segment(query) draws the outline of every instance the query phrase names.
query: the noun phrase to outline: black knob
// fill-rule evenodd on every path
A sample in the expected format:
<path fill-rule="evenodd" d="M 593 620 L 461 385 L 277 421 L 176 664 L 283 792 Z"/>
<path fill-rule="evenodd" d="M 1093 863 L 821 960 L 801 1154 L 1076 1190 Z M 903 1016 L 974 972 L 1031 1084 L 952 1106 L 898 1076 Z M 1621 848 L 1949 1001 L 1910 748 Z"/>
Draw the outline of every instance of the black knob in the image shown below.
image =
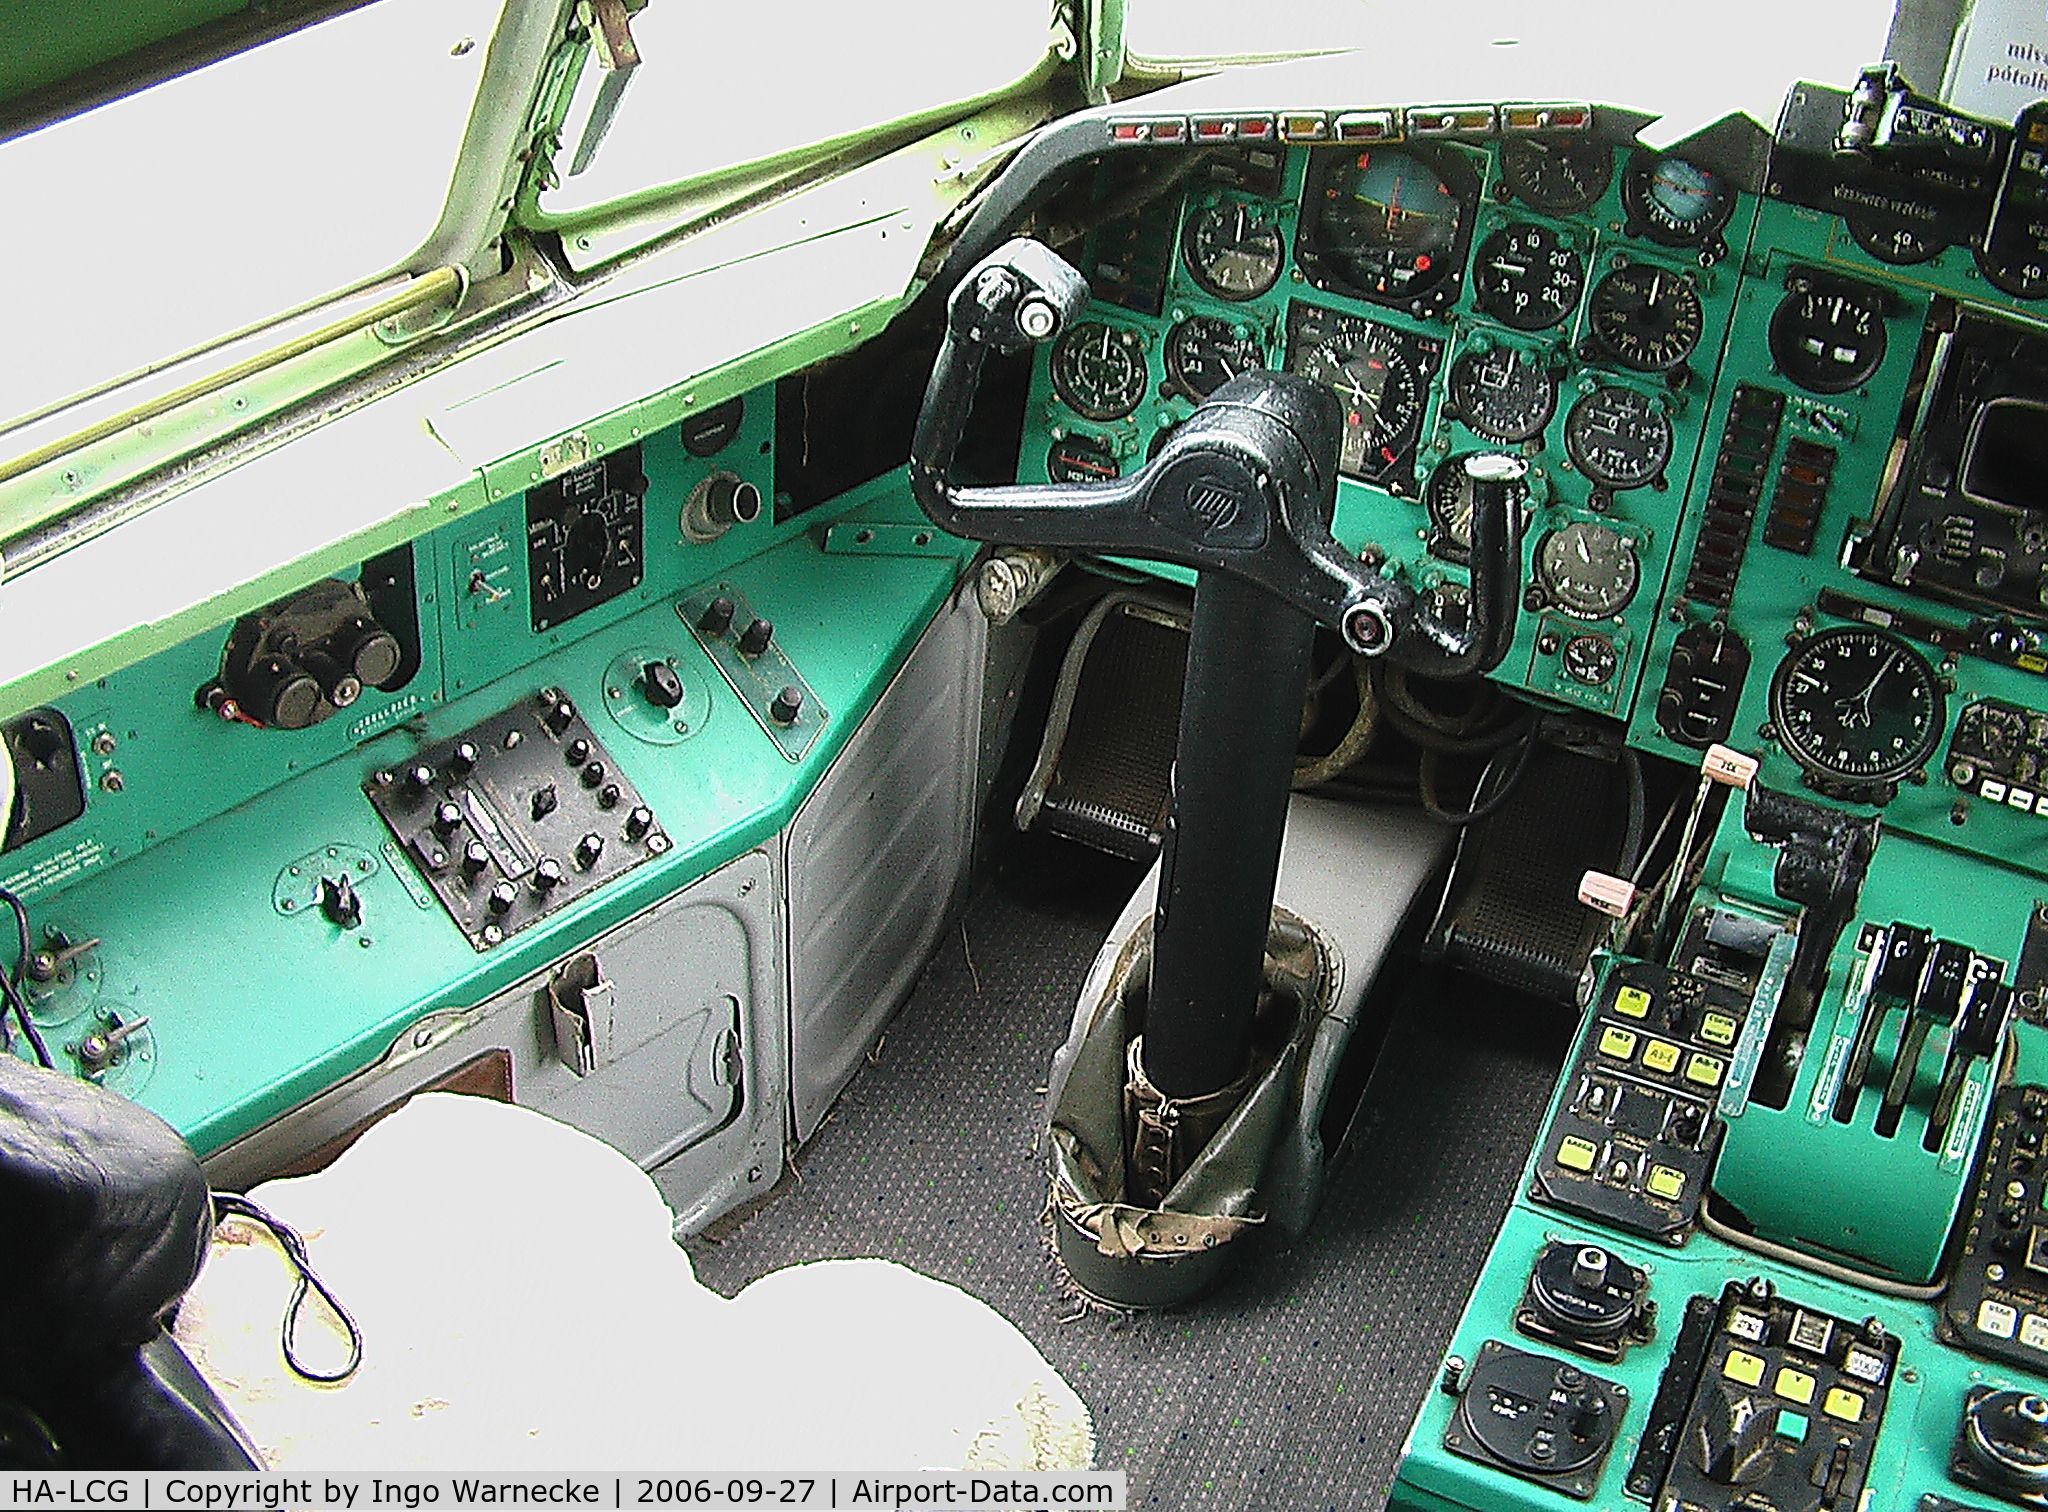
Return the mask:
<path fill-rule="evenodd" d="M 424 763 L 417 763 L 407 769 L 402 780 L 402 789 L 409 798 L 418 799 L 426 796 L 434 784 L 435 774 L 432 767 Z"/>
<path fill-rule="evenodd" d="M 580 766 L 590 758 L 592 746 L 589 740 L 579 737 L 568 744 L 564 750 L 565 758 L 570 766 Z"/>
<path fill-rule="evenodd" d="M 731 627 L 736 611 L 736 605 L 732 598 L 721 595 L 711 600 L 699 617 L 698 628 L 707 636 L 714 638 L 723 637 Z"/>
<path fill-rule="evenodd" d="M 540 860 L 532 874 L 531 885 L 535 892 L 544 894 L 559 885 L 564 877 L 560 863 L 551 856 Z"/>
<path fill-rule="evenodd" d="M 558 793 L 554 784 L 549 783 L 536 790 L 532 796 L 530 806 L 531 817 L 536 823 L 556 810 L 559 805 Z"/>
<path fill-rule="evenodd" d="M 755 485 L 731 474 L 719 474 L 708 480 L 704 500 L 708 516 L 713 525 L 723 529 L 736 524 L 750 523 L 760 517 L 762 506 L 761 493 Z"/>
<path fill-rule="evenodd" d="M 654 815 L 649 807 L 637 806 L 630 811 L 625 823 L 625 834 L 628 839 L 637 841 L 645 836 L 652 828 Z"/>
<path fill-rule="evenodd" d="M 510 882 L 501 881 L 493 887 L 487 900 L 487 907 L 493 915 L 503 915 L 510 910 L 517 896 L 516 890 Z"/>
<path fill-rule="evenodd" d="M 595 866 L 603 853 L 604 839 L 595 833 L 585 834 L 575 847 L 574 857 L 577 866 L 585 871 Z"/>
<path fill-rule="evenodd" d="M 462 860 L 462 869 L 469 876 L 473 878 L 481 874 L 487 867 L 491 859 L 489 849 L 480 841 L 471 841 L 465 848 Z"/>
<path fill-rule="evenodd" d="M 362 685 L 387 689 L 395 679 L 402 661 L 402 650 L 395 635 L 372 621 L 358 619 L 333 638 L 336 656 Z"/>
<path fill-rule="evenodd" d="M 607 811 L 613 808 L 622 800 L 622 789 L 615 783 L 608 783 L 597 793 L 597 801 L 600 808 Z"/>
<path fill-rule="evenodd" d="M 451 753 L 450 762 L 451 769 L 457 776 L 466 776 L 475 770 L 480 758 L 479 748 L 472 742 L 465 740 L 456 745 Z"/>
<path fill-rule="evenodd" d="M 299 658 L 307 673 L 315 678 L 327 700 L 337 709 L 349 707 L 361 696 L 363 682 L 351 671 L 320 648 L 314 647 L 304 651 Z"/>
<path fill-rule="evenodd" d="M 436 809 L 433 821 L 433 830 L 444 838 L 451 836 L 463 823 L 464 813 L 460 805 L 452 801 L 444 801 Z"/>
<path fill-rule="evenodd" d="M 551 692 L 542 709 L 541 722 L 549 733 L 558 737 L 567 730 L 576 717 L 576 710 L 572 702 L 565 696 Z"/>
<path fill-rule="evenodd" d="M 1966 1405 L 1961 1436 L 1961 1450 L 1993 1487 L 2019 1496 L 2037 1496 L 2048 1490 L 2048 1401 L 2039 1395 L 2010 1389 L 1974 1392 Z"/>
<path fill-rule="evenodd" d="M 650 660 L 643 665 L 640 681 L 643 693 L 650 704 L 661 709 L 674 709 L 680 705 L 684 696 L 683 684 L 675 669 L 662 660 Z M 727 620 L 729 624 L 730 611 L 728 607 Z"/>
<path fill-rule="evenodd" d="M 804 697 L 802 690 L 792 685 L 782 688 L 771 701 L 770 712 L 771 718 L 778 723 L 786 725 L 794 724 L 803 709 Z"/>
<path fill-rule="evenodd" d="M 321 911 L 329 920 L 345 930 L 353 930 L 361 924 L 363 913 L 362 903 L 347 874 L 343 873 L 335 876 L 322 876 L 319 885 Z"/>
<path fill-rule="evenodd" d="M 1709 1479 L 1725 1486 L 1747 1485 L 1764 1477 L 1775 1462 L 1773 1443 L 1777 1413 L 1767 1402 L 1731 1392 L 1718 1381 L 1703 1391 L 1711 1391 L 1711 1398 L 1701 1403 L 1690 1430 L 1688 1449 L 1697 1467 Z"/>
<path fill-rule="evenodd" d="M 757 617 L 747 627 L 738 641 L 738 650 L 746 656 L 758 656 L 767 650 L 772 641 L 774 628 L 772 622 L 764 617 Z"/>

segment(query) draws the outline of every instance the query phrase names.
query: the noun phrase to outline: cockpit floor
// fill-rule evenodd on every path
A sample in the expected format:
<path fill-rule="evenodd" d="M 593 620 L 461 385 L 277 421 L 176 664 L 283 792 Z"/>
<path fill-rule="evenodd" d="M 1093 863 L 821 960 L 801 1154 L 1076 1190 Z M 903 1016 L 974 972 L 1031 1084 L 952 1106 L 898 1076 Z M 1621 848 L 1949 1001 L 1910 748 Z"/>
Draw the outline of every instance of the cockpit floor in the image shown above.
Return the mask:
<path fill-rule="evenodd" d="M 763 1206 L 690 1245 L 701 1279 L 727 1295 L 773 1268 L 812 1258 L 881 1255 L 965 1288 L 1017 1323 L 1094 1412 L 1099 1468 L 1127 1470 L 1132 1508 L 1381 1508 L 1412 1412 L 1434 1380 L 1445 1344 L 1508 1201 L 1561 1061 L 1566 1029 L 1559 1011 L 1461 980 L 1421 975 L 1403 991 L 1364 1115 L 1333 1171 L 1324 1208 L 1305 1242 L 1246 1264 L 1204 1301 L 1179 1312 L 1124 1321 L 1078 1306 L 1047 1256 L 1039 1219 L 1046 1192 L 1040 1146 L 1046 1075 L 1091 958 L 1137 875 L 1068 848 L 1025 845 L 996 868 L 922 976 L 909 1003 L 796 1163 L 800 1175 Z"/>

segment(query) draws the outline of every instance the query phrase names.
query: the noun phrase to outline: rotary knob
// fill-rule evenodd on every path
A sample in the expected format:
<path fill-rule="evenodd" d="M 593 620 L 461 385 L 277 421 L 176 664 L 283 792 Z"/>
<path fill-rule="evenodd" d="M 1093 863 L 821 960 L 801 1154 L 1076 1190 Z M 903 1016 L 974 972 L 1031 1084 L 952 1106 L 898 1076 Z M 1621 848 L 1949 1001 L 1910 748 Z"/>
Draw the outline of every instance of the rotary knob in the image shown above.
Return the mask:
<path fill-rule="evenodd" d="M 1962 1456 L 1990 1488 L 2030 1498 L 2048 1491 L 2048 1397 L 2013 1389 L 1974 1391 L 1966 1405 L 1958 1446 Z"/>
<path fill-rule="evenodd" d="M 772 621 L 763 617 L 757 617 L 743 631 L 738 642 L 738 649 L 741 654 L 751 657 L 759 656 L 767 650 L 772 642 L 774 629 Z"/>
<path fill-rule="evenodd" d="M 652 828 L 654 815 L 649 807 L 637 806 L 630 811 L 625 823 L 625 835 L 630 840 L 638 841 L 649 833 Z"/>
<path fill-rule="evenodd" d="M 479 748 L 473 741 L 463 740 L 455 746 L 450 757 L 450 768 L 458 776 L 467 776 L 474 771 L 480 760 Z"/>
<path fill-rule="evenodd" d="M 492 888 L 487 900 L 487 906 L 491 914 L 501 916 L 509 912 L 515 902 L 517 894 L 511 883 L 501 881 Z"/>
<path fill-rule="evenodd" d="M 802 690 L 793 685 L 787 685 L 776 694 L 770 704 L 770 716 L 776 722 L 783 725 L 793 725 L 800 715 L 804 704 L 804 695 Z"/>
<path fill-rule="evenodd" d="M 703 634 L 714 639 L 724 636 L 730 629 L 736 613 L 736 602 L 728 596 L 720 595 L 710 601 L 699 616 L 698 627 Z"/>
<path fill-rule="evenodd" d="M 608 771 L 602 762 L 593 760 L 587 763 L 582 769 L 580 776 L 581 783 L 587 789 L 597 789 L 604 781 Z"/>
<path fill-rule="evenodd" d="M 537 893 L 544 895 L 560 885 L 563 879 L 563 872 L 560 862 L 551 857 L 540 859 L 531 877 L 531 887 Z"/>
<path fill-rule="evenodd" d="M 488 867 L 491 857 L 488 848 L 480 841 L 471 841 L 465 848 L 462 859 L 462 869 L 466 875 L 472 878 L 480 875 Z"/>
<path fill-rule="evenodd" d="M 607 810 L 615 808 L 622 798 L 622 790 L 617 783 L 607 783 L 598 791 L 597 800 L 600 809 Z"/>
<path fill-rule="evenodd" d="M 643 664 L 640 684 L 644 697 L 651 706 L 664 710 L 673 710 L 683 702 L 684 688 L 677 671 L 664 660 L 650 660 Z M 705 620 L 710 618 L 710 611 L 706 610 Z M 727 621 L 729 625 L 730 612 L 728 608 Z"/>
<path fill-rule="evenodd" d="M 402 778 L 402 788 L 406 796 L 416 800 L 427 795 L 434 783 L 435 775 L 433 768 L 425 763 L 417 763 L 407 769 Z"/>
<path fill-rule="evenodd" d="M 574 857 L 576 864 L 580 869 L 589 870 L 597 864 L 604 850 L 604 840 L 600 835 L 590 833 L 583 836 L 575 846 Z"/>
<path fill-rule="evenodd" d="M 565 748 L 565 759 L 570 766 L 581 766 L 590 759 L 592 747 L 589 740 L 579 737 L 568 744 Z"/>
<path fill-rule="evenodd" d="M 453 834 L 463 823 L 464 813 L 460 805 L 452 801 L 443 801 L 436 809 L 432 824 L 434 831 L 445 839 Z"/>

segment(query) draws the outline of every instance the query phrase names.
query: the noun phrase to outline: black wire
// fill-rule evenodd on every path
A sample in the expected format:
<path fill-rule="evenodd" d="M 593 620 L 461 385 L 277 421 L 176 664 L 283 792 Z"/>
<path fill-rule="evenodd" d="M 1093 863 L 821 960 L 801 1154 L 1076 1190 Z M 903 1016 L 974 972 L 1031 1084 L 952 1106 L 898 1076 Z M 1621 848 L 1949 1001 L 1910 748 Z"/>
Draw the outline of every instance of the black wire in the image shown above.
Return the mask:
<path fill-rule="evenodd" d="M 300 1378 L 320 1384 L 335 1384 L 349 1379 L 360 1367 L 363 1355 L 363 1336 L 355 1320 L 313 1268 L 305 1242 L 295 1229 L 246 1197 L 233 1193 L 213 1192 L 212 1199 L 217 1220 L 229 1216 L 242 1217 L 268 1229 L 297 1273 L 297 1282 L 281 1323 L 280 1342 L 286 1365 Z M 302 1309 L 309 1291 L 316 1292 L 344 1327 L 349 1337 L 349 1356 L 338 1372 L 324 1373 L 308 1368 L 298 1357 L 294 1342 Z"/>
<path fill-rule="evenodd" d="M 1643 843 L 1646 818 L 1646 801 L 1643 769 L 1638 754 L 1631 748 L 1623 745 L 1619 758 L 1626 784 L 1627 796 L 1627 820 L 1616 874 L 1625 879 L 1632 878 L 1637 868 Z"/>
<path fill-rule="evenodd" d="M 1492 794 L 1469 811 L 1458 813 L 1444 808 L 1436 791 L 1434 767 L 1440 755 L 1432 750 L 1424 750 L 1418 772 L 1420 795 L 1425 809 L 1435 818 L 1453 825 L 1464 826 L 1489 817 L 1504 807 L 1527 768 L 1537 745 L 1537 721 L 1532 720 L 1527 727 L 1524 738 L 1508 770 L 1504 773 Z"/>
<path fill-rule="evenodd" d="M 26 908 L 17 895 L 5 888 L 0 888 L 0 899 L 14 914 L 17 927 L 19 951 L 18 959 L 10 971 L 0 976 L 0 991 L 4 991 L 7 1009 L 11 1011 L 40 1063 L 45 1069 L 55 1069 L 53 1059 L 29 1012 L 19 984 L 32 954 L 32 933 Z"/>

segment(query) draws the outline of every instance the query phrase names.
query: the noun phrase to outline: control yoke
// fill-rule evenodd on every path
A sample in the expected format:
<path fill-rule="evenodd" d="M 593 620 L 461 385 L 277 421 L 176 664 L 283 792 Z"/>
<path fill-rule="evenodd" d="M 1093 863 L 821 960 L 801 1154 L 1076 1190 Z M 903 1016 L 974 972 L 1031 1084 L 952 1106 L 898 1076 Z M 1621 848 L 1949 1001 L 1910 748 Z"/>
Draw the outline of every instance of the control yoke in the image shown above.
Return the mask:
<path fill-rule="evenodd" d="M 1343 415 L 1332 392 L 1296 375 L 1257 370 L 1230 380 L 1173 432 L 1153 459 L 1129 477 L 1102 482 L 957 489 L 947 477 L 989 351 L 1014 352 L 1053 338 L 1075 318 L 1090 293 L 1079 272 L 1037 242 L 1015 238 L 972 268 L 950 296 L 946 331 L 911 447 L 911 480 L 917 500 L 935 523 L 957 535 L 984 541 L 1148 558 L 1231 574 L 1336 631 L 1359 655 L 1386 656 L 1425 676 L 1475 675 L 1499 664 L 1512 638 L 1520 593 L 1521 518 L 1511 499 L 1525 464 L 1505 455 L 1481 454 L 1467 461 L 1474 501 L 1471 598 L 1457 624 L 1421 599 L 1410 585 L 1352 559 L 1331 536 Z"/>

